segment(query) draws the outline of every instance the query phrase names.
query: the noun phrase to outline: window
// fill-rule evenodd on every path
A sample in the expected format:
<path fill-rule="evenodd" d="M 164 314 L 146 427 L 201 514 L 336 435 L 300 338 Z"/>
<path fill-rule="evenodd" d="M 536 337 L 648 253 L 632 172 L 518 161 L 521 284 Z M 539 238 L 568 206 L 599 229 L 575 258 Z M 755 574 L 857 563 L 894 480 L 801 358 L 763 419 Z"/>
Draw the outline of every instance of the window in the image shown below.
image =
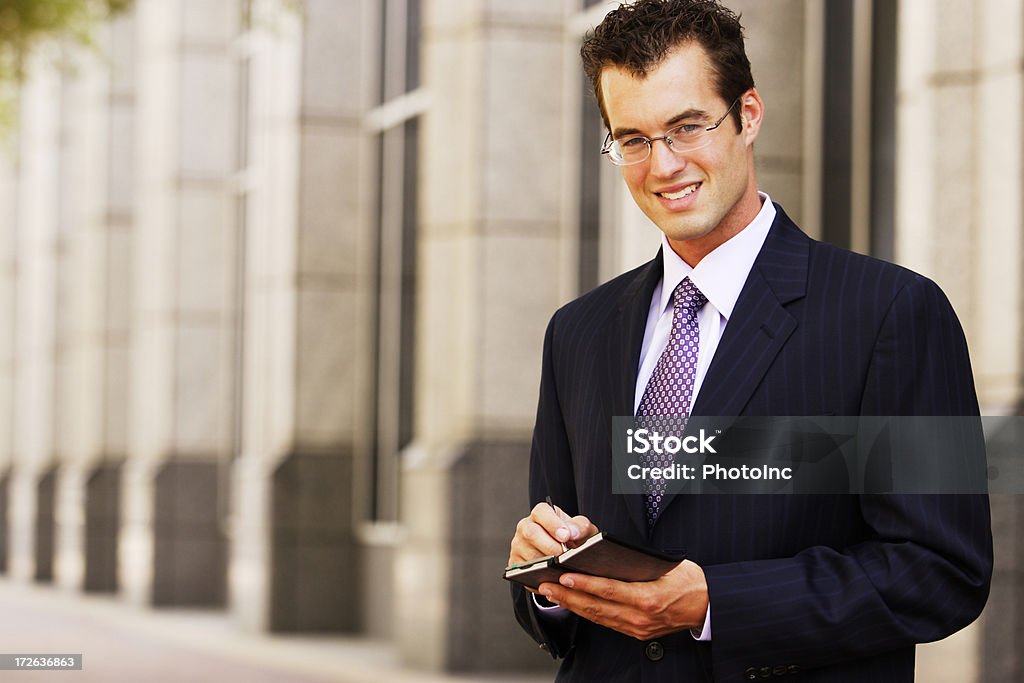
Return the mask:
<path fill-rule="evenodd" d="M 419 86 L 421 0 L 381 0 L 379 20 L 379 56 L 378 105 L 366 115 L 366 131 L 375 137 L 377 153 L 373 218 L 375 283 L 372 306 L 374 311 L 374 380 L 372 384 L 372 440 L 364 490 L 371 492 L 363 507 L 364 518 L 374 522 L 396 522 L 399 518 L 399 454 L 413 437 L 414 381 L 417 186 L 419 118 L 425 102 Z"/>

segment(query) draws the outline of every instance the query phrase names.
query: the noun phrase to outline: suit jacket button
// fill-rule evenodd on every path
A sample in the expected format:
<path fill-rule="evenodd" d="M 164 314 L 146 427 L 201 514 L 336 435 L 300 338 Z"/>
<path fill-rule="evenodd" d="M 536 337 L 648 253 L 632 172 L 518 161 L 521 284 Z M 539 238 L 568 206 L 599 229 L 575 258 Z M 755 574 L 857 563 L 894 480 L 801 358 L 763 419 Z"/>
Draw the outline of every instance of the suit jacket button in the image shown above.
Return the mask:
<path fill-rule="evenodd" d="M 787 670 L 789 674 L 795 674 L 799 672 L 801 668 L 797 665 L 790 665 Z"/>
<path fill-rule="evenodd" d="M 768 666 L 764 666 L 759 669 L 759 674 L 761 678 L 769 678 L 772 674 L 772 668 Z"/>
<path fill-rule="evenodd" d="M 656 641 L 652 641 L 645 646 L 645 656 L 651 661 L 658 661 L 662 659 L 664 655 L 664 648 L 660 642 Z"/>
<path fill-rule="evenodd" d="M 547 643 L 538 644 L 540 649 L 545 651 L 549 651 L 549 647 Z"/>
<path fill-rule="evenodd" d="M 788 668 L 784 665 L 778 665 L 773 668 L 773 676 L 782 676 L 788 673 Z"/>
<path fill-rule="evenodd" d="M 758 674 L 756 668 L 750 666 L 745 672 L 745 678 L 748 680 L 756 680 Z"/>

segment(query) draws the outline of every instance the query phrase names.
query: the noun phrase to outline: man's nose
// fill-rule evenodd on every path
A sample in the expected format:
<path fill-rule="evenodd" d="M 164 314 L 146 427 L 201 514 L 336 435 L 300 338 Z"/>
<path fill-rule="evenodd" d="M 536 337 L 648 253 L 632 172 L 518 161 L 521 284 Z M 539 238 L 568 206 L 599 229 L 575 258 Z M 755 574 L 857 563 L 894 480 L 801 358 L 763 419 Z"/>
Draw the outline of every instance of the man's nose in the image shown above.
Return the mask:
<path fill-rule="evenodd" d="M 670 177 L 676 175 L 686 164 L 686 157 L 675 152 L 671 148 L 668 142 L 663 138 L 659 138 L 651 141 L 650 172 L 654 175 L 660 177 Z"/>

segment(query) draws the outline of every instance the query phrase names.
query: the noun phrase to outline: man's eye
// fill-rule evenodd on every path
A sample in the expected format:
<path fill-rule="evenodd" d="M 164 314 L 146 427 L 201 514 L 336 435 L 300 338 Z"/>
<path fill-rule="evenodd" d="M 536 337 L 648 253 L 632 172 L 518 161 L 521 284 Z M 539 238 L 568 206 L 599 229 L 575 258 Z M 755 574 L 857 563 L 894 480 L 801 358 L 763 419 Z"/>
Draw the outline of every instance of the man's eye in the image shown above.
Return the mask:
<path fill-rule="evenodd" d="M 703 131 L 704 127 L 698 124 L 684 124 L 672 130 L 669 136 L 685 137 L 697 134 Z"/>
<path fill-rule="evenodd" d="M 624 138 L 618 142 L 619 146 L 624 149 L 634 149 L 642 147 L 646 144 L 646 138 L 637 136 L 639 137 Z"/>

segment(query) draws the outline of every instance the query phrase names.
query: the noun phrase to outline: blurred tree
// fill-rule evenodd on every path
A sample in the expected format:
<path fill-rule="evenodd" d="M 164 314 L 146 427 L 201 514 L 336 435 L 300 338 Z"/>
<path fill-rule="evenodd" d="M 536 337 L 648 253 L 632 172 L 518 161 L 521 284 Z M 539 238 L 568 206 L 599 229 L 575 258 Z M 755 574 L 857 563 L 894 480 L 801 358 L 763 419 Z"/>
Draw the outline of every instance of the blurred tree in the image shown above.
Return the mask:
<path fill-rule="evenodd" d="M 0 134 L 7 132 L 13 126 L 16 102 L 16 89 L 24 74 L 25 64 L 38 43 L 49 40 L 66 40 L 89 46 L 93 45 L 92 31 L 98 23 L 130 8 L 134 0 L 0 0 Z"/>

